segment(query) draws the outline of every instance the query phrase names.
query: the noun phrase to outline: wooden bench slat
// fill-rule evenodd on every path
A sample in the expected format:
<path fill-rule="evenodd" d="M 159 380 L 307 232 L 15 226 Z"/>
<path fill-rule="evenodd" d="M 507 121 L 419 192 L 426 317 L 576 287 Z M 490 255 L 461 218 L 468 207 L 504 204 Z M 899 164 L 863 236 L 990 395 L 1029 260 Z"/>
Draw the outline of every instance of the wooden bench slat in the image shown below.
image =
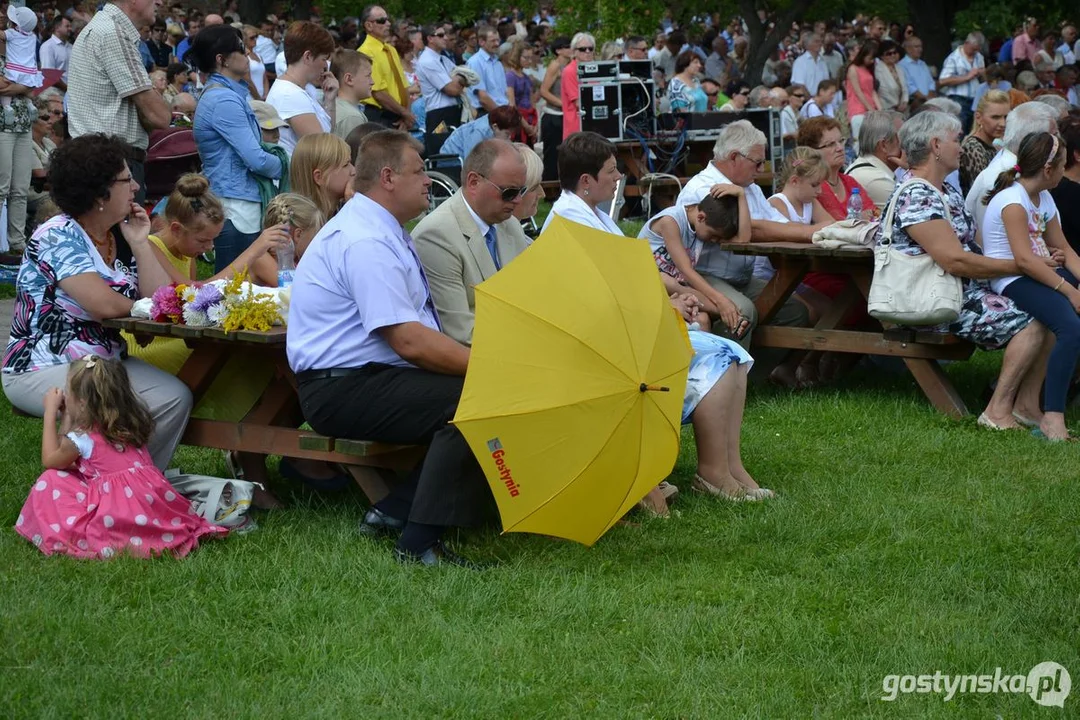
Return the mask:
<path fill-rule="evenodd" d="M 179 324 L 172 324 L 169 328 L 170 335 L 186 339 L 202 337 L 204 328 L 195 327 Z"/>
<path fill-rule="evenodd" d="M 753 343 L 766 347 L 860 353 L 876 355 L 887 355 L 906 358 L 965 360 L 974 352 L 975 346 L 969 343 L 961 342 L 950 344 L 925 344 L 918 342 L 905 342 L 886 339 L 881 333 L 825 330 L 771 326 L 765 326 L 754 329 Z"/>
<path fill-rule="evenodd" d="M 158 322 L 149 320 L 135 319 L 133 325 L 131 332 L 138 333 L 145 333 L 157 336 L 169 335 L 172 323 Z"/>
<path fill-rule="evenodd" d="M 299 447 L 302 449 L 329 452 L 334 449 L 334 439 L 329 437 L 312 433 L 303 433 L 299 435 Z"/>
<path fill-rule="evenodd" d="M 308 430 L 242 423 L 237 423 L 191 418 L 182 440 L 183 444 L 264 455 L 280 455 L 339 463 L 403 469 L 413 467 L 427 448 L 420 446 L 406 446 L 369 442 L 326 439 L 334 441 L 334 449 L 330 450 L 304 448 L 300 438 L 318 435 Z M 357 453 L 337 450 L 337 444 L 342 442 L 357 442 L 353 448 Z"/>
<path fill-rule="evenodd" d="M 286 340 L 286 329 L 283 325 L 279 327 L 275 327 L 268 331 L 256 331 L 240 330 L 235 333 L 236 339 L 242 341 L 263 344 L 284 344 Z"/>

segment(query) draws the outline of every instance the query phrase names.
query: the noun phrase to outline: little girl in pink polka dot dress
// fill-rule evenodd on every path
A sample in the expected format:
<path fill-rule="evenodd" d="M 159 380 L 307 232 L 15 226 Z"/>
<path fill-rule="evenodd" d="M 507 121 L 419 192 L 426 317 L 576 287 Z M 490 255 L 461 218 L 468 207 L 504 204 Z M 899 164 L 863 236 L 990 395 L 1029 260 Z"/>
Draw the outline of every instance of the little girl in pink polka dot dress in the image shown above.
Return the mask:
<path fill-rule="evenodd" d="M 66 393 L 54 387 L 44 398 L 43 463 L 47 469 L 33 486 L 16 522 L 16 531 L 47 555 L 64 554 L 83 559 L 106 558 L 125 553 L 143 557 L 167 553 L 182 557 L 197 547 L 200 538 L 227 534 L 228 529 L 213 525 L 191 511 L 190 502 L 177 493 L 152 461 L 145 446 L 153 429 L 153 420 L 147 408 L 132 391 L 125 368 L 117 361 L 89 355 L 70 364 Z M 63 426 L 57 431 L 57 414 L 63 410 Z"/>

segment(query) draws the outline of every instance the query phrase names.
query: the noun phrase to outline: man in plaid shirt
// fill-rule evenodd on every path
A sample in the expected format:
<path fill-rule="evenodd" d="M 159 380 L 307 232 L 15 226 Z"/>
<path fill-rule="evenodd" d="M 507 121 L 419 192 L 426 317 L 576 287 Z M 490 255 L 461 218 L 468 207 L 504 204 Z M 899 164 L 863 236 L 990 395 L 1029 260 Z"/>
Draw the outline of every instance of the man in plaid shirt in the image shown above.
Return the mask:
<path fill-rule="evenodd" d="M 156 7 L 162 0 L 115 0 L 104 5 L 78 36 L 70 55 L 68 93 L 69 129 L 73 137 L 99 132 L 120 136 L 132 146 L 133 152 L 129 165 L 133 176 L 140 185 L 135 201 L 140 202 L 145 198 L 144 165 L 148 143 L 148 131 L 168 127 L 171 117 L 170 109 L 160 94 L 154 91 L 138 50 L 140 40 L 139 29 L 154 23 Z"/>

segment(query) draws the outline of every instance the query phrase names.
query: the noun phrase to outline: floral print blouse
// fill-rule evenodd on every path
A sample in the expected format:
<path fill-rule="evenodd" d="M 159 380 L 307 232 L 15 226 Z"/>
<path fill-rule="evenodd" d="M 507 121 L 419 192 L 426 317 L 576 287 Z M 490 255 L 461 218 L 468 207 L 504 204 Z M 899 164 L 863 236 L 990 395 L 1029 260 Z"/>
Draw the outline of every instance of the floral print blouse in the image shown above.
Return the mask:
<path fill-rule="evenodd" d="M 65 215 L 58 215 L 40 226 L 30 239 L 17 277 L 15 305 L 9 342 L 3 358 L 2 372 L 6 374 L 29 372 L 48 367 L 66 364 L 82 356 L 91 355 L 121 360 L 127 347 L 118 331 L 105 328 L 60 287 L 60 281 L 80 274 L 97 273 L 114 290 L 133 300 L 139 299 L 137 273 L 133 259 L 118 246 L 118 261 L 111 267 L 106 265 L 87 234 L 76 221 Z"/>

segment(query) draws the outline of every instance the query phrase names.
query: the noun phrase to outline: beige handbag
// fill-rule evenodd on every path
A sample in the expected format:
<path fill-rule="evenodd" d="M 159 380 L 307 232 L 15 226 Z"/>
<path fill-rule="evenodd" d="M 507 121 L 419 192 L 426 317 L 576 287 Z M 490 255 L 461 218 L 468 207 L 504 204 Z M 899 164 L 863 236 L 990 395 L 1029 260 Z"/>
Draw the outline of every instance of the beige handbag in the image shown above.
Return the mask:
<path fill-rule="evenodd" d="M 880 321 L 904 325 L 935 325 L 954 322 L 958 318 L 962 301 L 962 284 L 960 279 L 946 272 L 928 253 L 912 256 L 891 248 L 895 207 L 901 189 L 916 183 L 923 183 L 932 188 L 931 184 L 920 178 L 910 178 L 898 188 L 888 206 L 881 237 L 874 251 L 875 269 L 868 297 L 868 313 Z M 949 205 L 946 197 L 934 188 L 941 197 L 948 213 Z"/>

